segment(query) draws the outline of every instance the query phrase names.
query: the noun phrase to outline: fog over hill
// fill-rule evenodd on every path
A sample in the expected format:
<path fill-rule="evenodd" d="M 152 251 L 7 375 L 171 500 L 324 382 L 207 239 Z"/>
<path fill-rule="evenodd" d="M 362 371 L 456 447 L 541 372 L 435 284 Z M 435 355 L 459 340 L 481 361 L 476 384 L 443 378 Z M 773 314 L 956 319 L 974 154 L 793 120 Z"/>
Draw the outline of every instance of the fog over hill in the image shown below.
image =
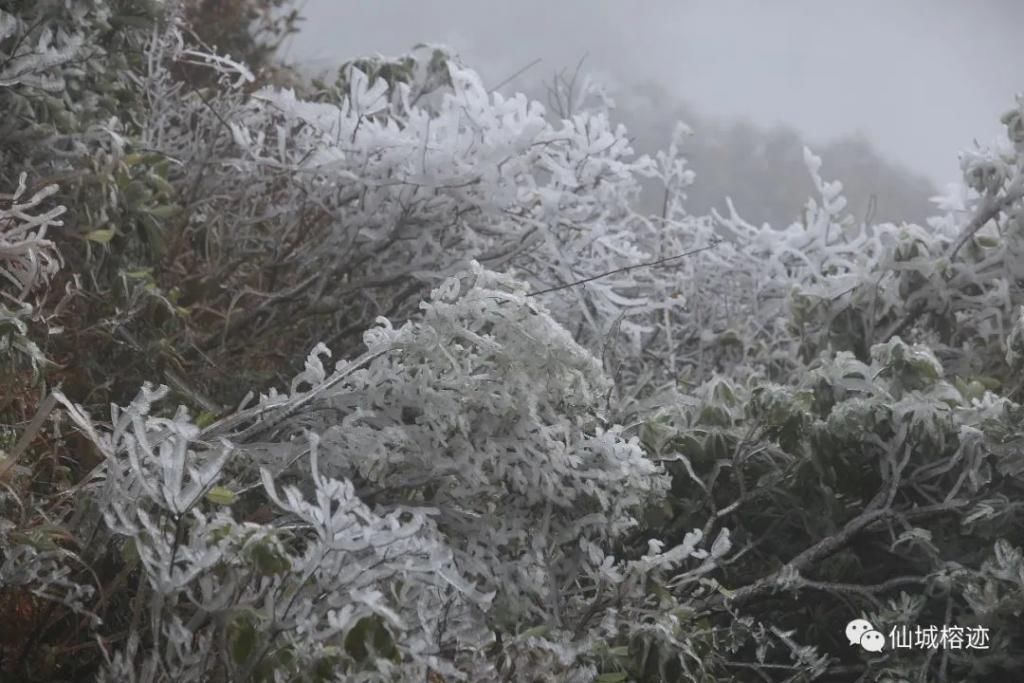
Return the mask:
<path fill-rule="evenodd" d="M 1007 105 L 1007 94 L 1024 90 L 1024 83 L 1015 68 L 1024 53 L 1012 27 L 1020 25 L 1024 4 L 999 0 L 977 3 L 871 0 L 846 6 L 786 0 L 770 3 L 735 0 L 723 2 L 653 0 L 639 11 L 629 3 L 526 0 L 514 3 L 434 2 L 340 3 L 329 0 L 306 0 L 300 7 L 306 19 L 301 33 L 286 46 L 287 59 L 317 69 L 369 54 L 399 55 L 421 41 L 447 45 L 483 76 L 486 84 L 506 92 L 525 91 L 544 101 L 543 83 L 560 70 L 571 71 L 584 56 L 583 71 L 606 83 L 618 106 L 615 116 L 627 125 L 639 152 L 651 152 L 665 145 L 677 119 L 686 122 L 695 133 L 683 147 L 698 178 L 688 197 L 694 213 L 724 207 L 727 193 L 747 220 L 785 224 L 797 218 L 812 185 L 801 160 L 803 144 L 823 157 L 825 178 L 843 181 L 854 216 L 922 221 L 933 212 L 928 198 L 959 174 L 957 154 L 977 140 L 984 144 L 1001 135 L 995 122 Z M 658 206 L 653 190 L 645 195 L 644 207 Z"/>
<path fill-rule="evenodd" d="M 858 220 L 910 221 L 922 224 L 935 212 L 931 199 L 938 189 L 929 178 L 885 157 L 862 131 L 823 141 L 813 140 L 789 125 L 762 126 L 745 119 L 731 120 L 708 116 L 671 94 L 663 87 L 650 82 L 639 85 L 603 88 L 613 106 L 612 120 L 626 125 L 638 154 L 654 154 L 668 145 L 678 122 L 690 129 L 681 147 L 696 180 L 688 190 L 686 204 L 691 214 L 704 215 L 714 209 L 727 213 L 729 198 L 744 220 L 781 227 L 799 219 L 807 199 L 815 193 L 802 153 L 805 146 L 824 159 L 824 178 L 842 181 L 849 210 Z M 518 79 L 521 87 L 504 86 L 505 93 L 521 90 L 557 112 L 565 103 L 552 100 L 552 84 L 557 81 L 574 83 L 577 91 L 585 79 L 585 63 L 574 82 L 575 69 L 562 71 L 555 78 L 527 83 L 525 78 Z M 639 206 L 650 214 L 660 212 L 663 192 L 656 182 L 645 182 Z"/>
<path fill-rule="evenodd" d="M 639 153 L 653 153 L 667 144 L 678 120 L 692 129 L 681 148 L 697 178 L 687 193 L 690 212 L 703 215 L 713 208 L 726 212 L 726 197 L 731 198 L 738 212 L 748 221 L 782 226 L 799 218 L 804 204 L 813 193 L 813 185 L 803 160 L 804 145 L 824 159 L 823 176 L 843 182 L 850 212 L 859 219 L 924 221 L 935 212 L 930 199 L 937 191 L 928 178 L 884 157 L 862 131 L 820 143 L 808 139 L 791 126 L 761 127 L 747 120 L 721 121 L 700 114 L 684 104 L 673 102 L 661 87 L 649 84 L 635 88 L 614 113 L 628 127 Z M 642 200 L 645 209 L 657 212 L 662 192 L 648 184 Z"/>
<path fill-rule="evenodd" d="M 654 82 L 676 101 L 686 102 L 711 122 L 748 121 L 770 129 L 777 125 L 793 127 L 818 146 L 862 131 L 884 158 L 921 173 L 939 186 L 958 177 L 957 154 L 976 138 L 984 144 L 1003 136 L 997 120 L 1024 86 L 1018 66 L 1024 62 L 1024 45 L 1018 30 L 1024 23 L 1024 4 L 1015 0 L 986 0 L 970 3 L 951 0 L 864 0 L 854 3 L 818 3 L 805 0 L 649 0 L 641 4 L 609 0 L 478 2 L 467 0 L 363 2 L 305 0 L 299 4 L 306 19 L 301 34 L 286 46 L 289 60 L 325 65 L 375 53 L 396 56 L 420 41 L 443 43 L 453 48 L 493 86 L 535 60 L 541 60 L 508 85 L 518 90 L 563 68 L 571 69 L 586 54 L 585 67 L 620 91 Z M 825 156 L 825 174 L 837 164 Z"/>

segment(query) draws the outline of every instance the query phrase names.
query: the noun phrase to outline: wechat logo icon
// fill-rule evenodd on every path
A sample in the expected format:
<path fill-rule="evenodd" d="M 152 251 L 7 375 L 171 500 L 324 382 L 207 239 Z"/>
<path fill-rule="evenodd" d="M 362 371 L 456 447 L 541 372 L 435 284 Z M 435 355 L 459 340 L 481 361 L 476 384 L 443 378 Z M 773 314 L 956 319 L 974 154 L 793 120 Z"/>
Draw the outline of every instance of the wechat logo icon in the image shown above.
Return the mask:
<path fill-rule="evenodd" d="M 875 629 L 871 623 L 864 619 L 855 619 L 846 624 L 845 633 L 850 645 L 858 645 L 868 652 L 880 652 L 884 649 L 885 643 L 885 638 L 880 632 Z"/>

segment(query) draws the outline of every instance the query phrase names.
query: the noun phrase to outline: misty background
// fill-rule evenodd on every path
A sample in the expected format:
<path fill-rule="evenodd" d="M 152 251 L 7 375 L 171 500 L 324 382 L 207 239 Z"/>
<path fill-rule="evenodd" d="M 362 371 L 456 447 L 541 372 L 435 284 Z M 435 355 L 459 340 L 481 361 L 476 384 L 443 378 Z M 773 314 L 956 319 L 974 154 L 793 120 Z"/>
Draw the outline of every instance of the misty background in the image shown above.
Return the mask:
<path fill-rule="evenodd" d="M 582 59 L 582 72 L 602 81 L 617 106 L 613 118 L 627 125 L 638 153 L 651 153 L 668 145 L 675 122 L 680 119 L 694 131 L 682 148 L 697 176 L 687 203 L 693 214 L 724 207 L 729 195 L 745 219 L 781 225 L 796 220 L 813 187 L 803 164 L 803 144 L 824 158 L 823 177 L 842 181 L 855 217 L 922 222 L 934 212 L 928 199 L 959 174 L 957 153 L 975 143 L 992 144 L 1002 136 L 999 118 L 1024 88 L 1019 65 L 1024 63 L 1024 3 L 1013 0 L 900 0 L 860 0 L 855 3 L 814 2 L 810 0 L 647 0 L 640 2 L 589 0 L 478 2 L 471 0 L 300 0 L 301 32 L 285 44 L 284 57 L 307 70 L 322 71 L 363 55 L 399 56 L 421 42 L 445 44 L 482 75 L 485 84 L 505 92 L 522 91 L 546 103 L 545 86 L 557 72 L 573 73 Z M 654 210 L 658 200 L 652 187 L 643 196 L 644 208 Z"/>

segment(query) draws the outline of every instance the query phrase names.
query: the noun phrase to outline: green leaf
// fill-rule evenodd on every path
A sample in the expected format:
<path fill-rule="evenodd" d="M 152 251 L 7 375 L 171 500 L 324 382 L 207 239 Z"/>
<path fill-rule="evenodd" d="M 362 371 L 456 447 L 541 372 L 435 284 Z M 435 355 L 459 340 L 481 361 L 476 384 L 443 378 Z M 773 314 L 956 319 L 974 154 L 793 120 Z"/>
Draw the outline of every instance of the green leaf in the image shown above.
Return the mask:
<path fill-rule="evenodd" d="M 207 499 L 214 504 L 228 506 L 234 504 L 237 500 L 237 495 L 228 488 L 220 486 L 215 486 L 206 495 Z"/>
<path fill-rule="evenodd" d="M 128 539 L 122 549 L 121 554 L 122 559 L 129 565 L 134 565 L 139 561 L 139 556 L 134 539 Z"/>
<path fill-rule="evenodd" d="M 704 455 L 704 447 L 701 441 L 700 441 L 692 435 L 684 433 L 676 436 L 672 443 L 674 448 L 693 459 L 700 460 Z"/>
<path fill-rule="evenodd" d="M 166 196 L 171 197 L 175 195 L 175 190 L 173 185 L 164 178 L 154 173 L 150 173 L 147 178 L 150 185 L 158 191 Z"/>
<path fill-rule="evenodd" d="M 202 429 L 207 427 L 214 423 L 217 419 L 217 415 L 208 411 L 203 411 L 196 417 L 195 424 Z"/>
<path fill-rule="evenodd" d="M 167 204 L 153 207 L 146 210 L 149 215 L 160 220 L 165 220 L 176 216 L 180 211 L 180 207 L 175 204 Z"/>
<path fill-rule="evenodd" d="M 549 631 L 549 625 L 540 625 L 527 629 L 519 634 L 519 638 L 542 637 Z"/>
<path fill-rule="evenodd" d="M 670 612 L 681 622 L 688 621 L 692 619 L 695 614 L 694 610 L 684 607 L 680 607 Z"/>
<path fill-rule="evenodd" d="M 147 242 L 154 255 L 158 257 L 162 256 L 166 250 L 166 246 L 159 221 L 150 214 L 146 214 L 151 219 L 143 224 L 143 229 Z"/>
<path fill-rule="evenodd" d="M 314 663 L 312 667 L 312 676 L 315 681 L 326 683 L 330 681 L 336 680 L 340 667 L 341 669 L 344 654 L 341 649 L 335 646 L 328 646 L 323 648 L 318 659 Z"/>
<path fill-rule="evenodd" d="M 918 358 L 910 358 L 907 365 L 922 378 L 929 380 L 936 380 L 939 376 L 936 368 L 929 360 Z"/>
<path fill-rule="evenodd" d="M 596 683 L 623 683 L 628 680 L 627 674 L 624 672 L 610 672 L 599 675 L 595 680 Z"/>
<path fill-rule="evenodd" d="M 732 421 L 728 412 L 723 408 L 717 405 L 709 404 L 703 406 L 700 412 L 699 419 L 699 423 L 703 425 L 726 427 L 731 426 Z"/>
<path fill-rule="evenodd" d="M 997 378 L 989 376 L 979 376 L 974 379 L 985 388 L 991 391 L 998 391 L 1002 386 L 1002 382 Z"/>
<path fill-rule="evenodd" d="M 143 269 L 129 271 L 125 271 L 124 275 L 130 279 L 141 280 L 154 281 L 153 272 L 152 268 L 145 268 Z"/>
<path fill-rule="evenodd" d="M 653 580 L 651 582 L 651 592 L 657 597 L 662 600 L 672 601 L 673 597 L 672 593 L 663 585 L 659 581 Z"/>
<path fill-rule="evenodd" d="M 231 530 L 230 526 L 220 526 L 218 527 L 214 527 L 209 533 L 210 540 L 214 543 L 219 543 L 231 534 Z"/>
<path fill-rule="evenodd" d="M 136 29 L 151 29 L 154 21 L 150 18 L 145 16 L 136 16 L 123 14 L 111 17 L 110 21 L 111 25 L 117 28 Z"/>
<path fill-rule="evenodd" d="M 256 649 L 259 642 L 259 634 L 256 628 L 256 614 L 250 610 L 241 611 L 228 625 L 226 633 L 230 655 L 236 664 L 241 665 L 248 661 Z"/>
<path fill-rule="evenodd" d="M 84 235 L 85 239 L 94 242 L 101 244 L 106 244 L 110 242 L 117 232 L 113 229 L 98 229 L 89 232 Z"/>
<path fill-rule="evenodd" d="M 347 653 L 354 659 L 359 662 L 367 661 L 371 653 L 390 659 L 397 662 L 401 658 L 392 637 L 384 622 L 383 618 L 377 615 L 371 615 L 361 619 L 349 630 L 344 639 L 344 647 Z"/>
<path fill-rule="evenodd" d="M 128 182 L 123 181 L 119 184 L 125 207 L 133 211 L 137 211 L 143 209 L 152 202 L 153 196 L 153 191 L 142 180 L 136 179 L 126 181 Z"/>
<path fill-rule="evenodd" d="M 278 546 L 272 538 L 264 538 L 249 547 L 248 554 L 253 563 L 256 570 L 260 575 L 269 576 L 285 573 L 291 569 L 291 564 L 289 559 Z"/>
<path fill-rule="evenodd" d="M 152 176 L 156 176 L 162 179 L 166 180 L 170 169 L 170 165 L 168 160 L 160 155 L 155 154 L 148 157 L 147 161 L 153 165 L 150 172 Z"/>
<path fill-rule="evenodd" d="M 985 392 L 985 388 L 983 384 L 975 380 L 971 380 L 966 386 L 966 390 L 961 392 L 965 398 L 970 399 L 981 398 Z"/>

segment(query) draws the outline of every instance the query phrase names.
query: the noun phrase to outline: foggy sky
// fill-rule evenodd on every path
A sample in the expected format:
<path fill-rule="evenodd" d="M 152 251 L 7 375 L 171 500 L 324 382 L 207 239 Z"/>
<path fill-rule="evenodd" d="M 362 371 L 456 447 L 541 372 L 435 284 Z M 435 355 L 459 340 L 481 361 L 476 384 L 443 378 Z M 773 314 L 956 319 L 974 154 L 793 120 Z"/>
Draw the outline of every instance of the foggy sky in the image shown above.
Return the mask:
<path fill-rule="evenodd" d="M 287 58 L 302 63 L 324 65 L 371 54 L 399 55 L 419 42 L 443 43 L 453 48 L 493 86 L 537 58 L 543 61 L 529 70 L 527 78 L 546 78 L 561 68 L 572 67 L 586 54 L 585 69 L 615 86 L 654 81 L 704 115 L 747 119 L 760 125 L 788 124 L 799 130 L 812 143 L 862 131 L 887 158 L 923 173 L 941 185 L 959 175 L 955 154 L 976 139 L 986 144 L 1002 136 L 998 118 L 1024 89 L 1024 3 L 1014 0 L 650 0 L 304 0 L 302 33 L 287 46 Z"/>

